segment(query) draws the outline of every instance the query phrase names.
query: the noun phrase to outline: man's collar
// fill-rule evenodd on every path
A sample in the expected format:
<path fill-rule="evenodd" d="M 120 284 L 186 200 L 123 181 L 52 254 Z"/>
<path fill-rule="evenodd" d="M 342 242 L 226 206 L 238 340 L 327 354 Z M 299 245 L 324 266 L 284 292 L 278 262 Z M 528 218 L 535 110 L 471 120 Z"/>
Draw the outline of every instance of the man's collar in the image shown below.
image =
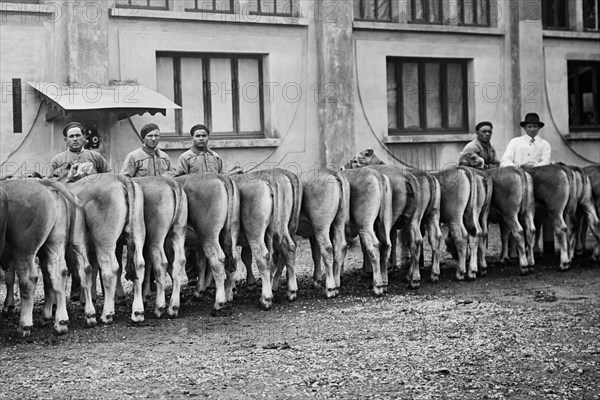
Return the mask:
<path fill-rule="evenodd" d="M 202 150 L 198 149 L 196 146 L 192 146 L 191 149 L 192 152 L 197 155 L 204 153 L 207 153 L 212 154 L 212 152 L 208 146 L 207 146 Z"/>
<path fill-rule="evenodd" d="M 152 149 L 148 147 L 144 144 L 142 146 L 142 150 L 148 154 L 151 155 L 158 155 L 158 147 L 157 147 L 154 149 Z"/>
<path fill-rule="evenodd" d="M 80 150 L 76 151 L 69 148 L 68 151 L 72 152 L 70 153 L 79 154 L 83 152 L 86 149 L 82 147 Z"/>

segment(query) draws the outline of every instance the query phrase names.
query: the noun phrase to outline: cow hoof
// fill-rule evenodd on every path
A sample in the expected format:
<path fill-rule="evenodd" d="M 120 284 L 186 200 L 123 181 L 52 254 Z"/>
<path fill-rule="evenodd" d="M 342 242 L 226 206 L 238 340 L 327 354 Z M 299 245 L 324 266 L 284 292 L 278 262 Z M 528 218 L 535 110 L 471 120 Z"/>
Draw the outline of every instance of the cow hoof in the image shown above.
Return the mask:
<path fill-rule="evenodd" d="M 325 297 L 328 299 L 334 298 L 336 295 L 336 288 L 327 288 L 325 291 Z"/>
<path fill-rule="evenodd" d="M 521 267 L 519 273 L 521 276 L 525 276 L 529 274 L 529 269 L 525 267 Z"/>
<path fill-rule="evenodd" d="M 4 318 L 8 317 L 14 313 L 15 307 L 16 306 L 12 305 L 5 308 L 3 308 L 2 311 L 2 317 Z"/>
<path fill-rule="evenodd" d="M 439 281 L 440 276 L 439 273 L 437 274 L 432 273 L 430 276 L 430 281 L 434 283 L 440 282 Z"/>
<path fill-rule="evenodd" d="M 566 271 L 570 268 L 571 264 L 570 262 L 565 262 L 567 263 L 561 263 L 559 268 L 560 268 L 561 271 Z"/>
<path fill-rule="evenodd" d="M 259 302 L 259 308 L 264 311 L 267 311 L 271 309 L 273 300 L 272 298 L 261 298 Z"/>
<path fill-rule="evenodd" d="M 288 291 L 287 296 L 288 301 L 290 301 L 291 302 L 296 300 L 297 298 L 297 291 Z"/>
<path fill-rule="evenodd" d="M 477 276 L 477 273 L 473 271 L 470 271 L 467 273 L 466 280 L 471 281 L 472 281 L 476 280 Z"/>
<path fill-rule="evenodd" d="M 29 326 L 19 327 L 18 331 L 20 334 L 22 338 L 26 338 L 30 336 L 33 327 L 31 326 Z"/>
<path fill-rule="evenodd" d="M 204 296 L 205 291 L 194 291 L 193 294 L 193 299 L 196 300 L 201 300 Z"/>
<path fill-rule="evenodd" d="M 377 285 L 373 287 L 373 291 L 376 297 L 381 297 L 385 294 L 384 292 L 383 285 Z"/>
<path fill-rule="evenodd" d="M 218 308 L 220 309 L 214 308 L 212 309 L 210 315 L 213 317 L 223 317 L 230 316 L 233 314 L 233 310 L 234 309 L 222 307 L 224 308 Z"/>
<path fill-rule="evenodd" d="M 317 280 L 313 280 L 312 283 L 313 288 L 320 291 L 323 286 L 321 281 Z"/>
<path fill-rule="evenodd" d="M 165 310 L 164 307 L 162 307 L 154 310 L 154 314 L 156 317 L 156 318 L 160 319 L 164 313 Z"/>
<path fill-rule="evenodd" d="M 481 268 L 480 267 L 479 272 L 480 277 L 484 277 L 487 276 L 488 270 L 487 268 Z"/>
<path fill-rule="evenodd" d="M 92 316 L 87 316 L 86 320 L 84 323 L 84 327 L 87 328 L 92 328 L 96 326 L 97 325 L 97 321 L 95 315 L 90 315 Z"/>
<path fill-rule="evenodd" d="M 58 326 L 55 326 L 53 331 L 55 335 L 59 336 L 68 333 L 68 321 L 60 321 Z"/>
<path fill-rule="evenodd" d="M 420 280 L 413 280 L 409 281 L 409 288 L 415 290 L 413 289 L 418 289 L 420 286 Z"/>
<path fill-rule="evenodd" d="M 455 276 L 456 280 L 460 281 L 464 281 L 465 279 L 465 273 L 461 272 L 456 272 Z"/>
<path fill-rule="evenodd" d="M 108 325 L 113 323 L 114 321 L 114 314 L 109 314 L 104 317 L 105 316 L 101 316 L 101 322 Z"/>
<path fill-rule="evenodd" d="M 144 312 L 145 311 L 135 311 L 132 313 L 131 320 L 134 323 L 139 323 L 143 322 L 145 317 Z"/>

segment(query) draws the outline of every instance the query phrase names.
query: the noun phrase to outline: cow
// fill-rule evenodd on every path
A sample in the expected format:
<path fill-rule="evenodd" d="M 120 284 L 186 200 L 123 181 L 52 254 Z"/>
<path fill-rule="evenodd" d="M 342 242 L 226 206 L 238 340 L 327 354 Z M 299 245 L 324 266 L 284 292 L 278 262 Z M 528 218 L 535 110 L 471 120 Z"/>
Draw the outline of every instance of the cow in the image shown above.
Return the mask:
<path fill-rule="evenodd" d="M 1 256 L 4 248 L 5 242 L 5 236 L 8 219 L 8 199 L 6 193 L 0 187 L 0 256 Z"/>
<path fill-rule="evenodd" d="M 240 220 L 240 192 L 229 176 L 211 173 L 204 174 L 192 174 L 176 177 L 175 181 L 179 183 L 187 196 L 188 206 L 188 226 L 193 229 L 198 238 L 198 244 L 196 248 L 196 267 L 199 279 L 194 291 L 194 296 L 200 298 L 207 285 L 205 280 L 206 274 L 204 270 L 200 270 L 206 257 L 216 286 L 215 301 L 211 314 L 215 316 L 232 314 L 230 304 L 233 300 L 233 275 L 236 269 L 238 260 L 237 247 Z"/>
<path fill-rule="evenodd" d="M 439 181 L 429 173 L 408 167 L 406 164 L 401 167 L 397 167 L 409 180 L 411 175 L 416 178 L 418 191 L 412 198 L 408 198 L 411 208 L 416 207 L 410 223 L 412 227 L 408 228 L 414 232 L 415 228 L 412 224 L 418 223 L 418 233 L 413 233 L 415 240 L 415 245 L 419 243 L 418 237 L 427 233 L 432 252 L 432 265 L 430 277 L 432 282 L 438 282 L 440 273 L 439 266 L 440 247 L 442 238 L 440 226 L 440 213 L 441 191 Z M 361 152 L 346 164 L 344 168 L 359 168 L 363 166 L 378 167 L 385 165 L 374 153 L 372 149 L 367 149 Z M 420 274 L 419 267 L 423 261 L 422 255 L 423 250 L 422 243 L 416 249 L 416 254 L 411 255 L 410 267 L 407 279 L 411 288 L 417 288 L 420 284 Z M 390 264 L 396 265 L 396 242 L 394 229 L 392 230 L 391 239 L 392 246 Z M 400 233 L 405 237 L 408 229 Z M 408 238 L 403 241 L 410 243 L 412 239 Z"/>
<path fill-rule="evenodd" d="M 22 305 L 18 331 L 24 337 L 29 336 L 33 325 L 33 304 L 38 276 L 35 258 L 39 256 L 40 266 L 44 275 L 45 287 L 45 304 L 43 315 L 44 320 L 51 320 L 53 303 L 57 304 L 54 322 L 54 331 L 58 334 L 67 333 L 69 320 L 66 308 L 66 281 L 68 272 L 65 257 L 65 250 L 69 239 L 73 213 L 71 206 L 82 207 L 80 200 L 59 183 L 36 179 L 15 179 L 1 182 L 1 187 L 6 196 L 6 208 L 2 212 L 7 214 L 6 227 L 6 242 L 2 257 L 2 266 L 9 269 L 6 275 L 7 293 L 3 310 L 5 314 L 14 304 L 14 272 L 18 274 Z"/>
<path fill-rule="evenodd" d="M 589 227 L 600 248 L 600 223 L 598 213 L 598 205 L 594 198 L 592 179 L 588 173 L 594 174 L 594 167 L 584 169 L 573 166 L 568 166 L 574 173 L 574 180 L 576 183 L 577 192 L 576 219 L 576 225 L 572 232 L 575 237 L 576 245 L 573 246 L 573 250 L 582 252 L 585 241 L 585 236 Z"/>
<path fill-rule="evenodd" d="M 600 165 L 594 165 L 583 168 L 589 179 L 592 194 L 592 198 L 595 204 L 596 213 L 600 218 Z M 600 261 L 600 244 L 597 244 L 594 251 L 592 258 L 595 261 Z M 585 230 L 583 230 L 583 236 L 585 239 Z M 582 242 L 585 243 L 585 240 Z"/>
<path fill-rule="evenodd" d="M 286 268 L 287 288 L 287 297 L 289 301 L 294 301 L 297 296 L 297 282 L 295 269 L 296 247 L 297 244 L 294 238 L 298 227 L 302 195 L 302 185 L 297 175 L 290 171 L 280 168 L 276 168 L 265 172 L 276 180 L 278 184 L 278 194 L 279 198 L 277 203 L 280 212 L 278 222 L 280 228 L 275 230 L 274 238 L 273 255 L 273 261 L 276 271 L 272 279 L 272 290 L 277 292 L 280 276 L 285 265 Z"/>
<path fill-rule="evenodd" d="M 539 236 L 540 231 L 539 227 L 544 219 L 548 219 L 551 223 L 557 240 L 560 253 L 560 270 L 567 270 L 571 265 L 571 259 L 569 253 L 568 239 L 570 235 L 570 216 L 574 214 L 576 203 L 576 199 L 575 186 L 573 182 L 573 173 L 569 168 L 556 164 L 550 164 L 545 166 L 531 167 L 524 168 L 530 174 L 533 179 L 535 202 L 536 243 Z"/>
<path fill-rule="evenodd" d="M 325 295 L 327 299 L 339 295 L 341 270 L 347 246 L 345 233 L 349 226 L 350 187 L 347 179 L 340 172 L 327 169 L 311 169 L 302 174 L 302 197 L 298 228 L 296 233 L 302 237 L 309 238 L 314 266 L 313 279 L 313 286 L 317 289 L 321 287 L 320 282 L 322 274 L 321 261 L 325 267 Z"/>
<path fill-rule="evenodd" d="M 156 296 L 154 313 L 159 319 L 166 310 L 170 317 L 177 317 L 180 304 L 181 277 L 185 267 L 185 243 L 188 214 L 188 205 L 187 196 L 181 187 L 173 178 L 157 176 L 148 177 L 132 178 L 141 187 L 144 199 L 144 218 L 146 231 L 144 247 L 145 273 L 143 295 L 145 299 L 150 291 L 150 270 L 153 269 L 157 292 Z M 172 292 L 168 310 L 165 305 L 165 294 L 166 272 L 171 276 L 172 284 Z"/>
<path fill-rule="evenodd" d="M 478 184 L 474 174 L 471 170 L 454 167 L 432 174 L 439 182 L 441 194 L 440 209 L 440 222 L 448 225 L 450 236 L 456 249 L 458 260 L 458 265 L 455 276 L 457 280 L 464 280 L 465 276 L 470 279 L 475 279 L 477 271 L 477 251 L 471 251 L 471 258 L 467 272 L 466 268 L 467 250 L 470 235 L 472 239 L 470 241 L 472 249 L 477 248 L 481 230 L 479 223 L 479 215 L 485 204 L 476 203 L 480 198 L 477 193 Z M 375 154 L 372 149 L 366 149 L 355 158 L 362 165 L 370 165 L 383 163 Z M 439 276 L 439 268 L 435 262 L 432 266 L 432 274 Z M 412 172 L 413 168 L 407 164 L 400 162 Z"/>
<path fill-rule="evenodd" d="M 128 250 L 126 277 L 134 282 L 134 298 L 132 306 L 131 319 L 135 324 L 144 321 L 144 306 L 142 296 L 142 287 L 145 265 L 142 251 L 145 238 L 143 195 L 141 187 L 129 178 L 111 173 L 94 174 L 90 175 L 80 174 L 82 165 L 67 169 L 58 176 L 59 181 L 66 181 L 69 189 L 80 198 L 83 204 L 82 211 L 76 213 L 74 239 L 69 247 L 72 269 L 80 276 L 86 326 L 95 326 L 96 316 L 92 298 L 92 287 L 95 293 L 94 271 L 100 270 L 104 292 L 104 305 L 100 319 L 102 323 L 109 324 L 113 322 L 115 310 L 115 294 L 120 278 L 117 274 L 120 270 L 116 255 L 117 243 L 121 237 L 125 238 Z"/>
<path fill-rule="evenodd" d="M 507 262 L 509 258 L 509 235 L 515 240 L 517 253 L 519 260 L 520 274 L 525 275 L 533 271 L 535 265 L 534 254 L 534 245 L 536 230 L 534 222 L 535 204 L 532 177 L 522 169 L 512 166 L 489 169 L 485 171 L 493 182 L 493 188 L 490 221 L 499 223 L 502 237 L 502 248 L 500 258 L 501 262 Z"/>
<path fill-rule="evenodd" d="M 231 178 L 238 187 L 240 192 L 240 227 L 239 244 L 242 248 L 241 257 L 247 271 L 247 284 L 252 287 L 256 284 L 251 270 L 253 257 L 256 262 L 261 277 L 262 285 L 259 307 L 263 310 L 269 310 L 272 306 L 273 299 L 272 284 L 272 276 L 276 271 L 276 267 L 272 263 L 274 236 L 281 237 L 281 227 L 279 220 L 281 213 L 279 206 L 279 184 L 277 180 L 257 170 L 250 173 L 232 174 Z"/>
<path fill-rule="evenodd" d="M 372 169 L 359 168 L 361 169 L 347 169 L 340 172 L 348 180 L 350 187 L 350 221 L 349 228 L 346 233 L 347 237 L 353 238 L 359 235 L 362 249 L 373 271 L 373 291 L 376 296 L 383 296 L 387 290 L 389 262 L 391 253 L 390 234 L 393 225 L 392 216 L 392 190 L 389 179 L 384 174 Z"/>

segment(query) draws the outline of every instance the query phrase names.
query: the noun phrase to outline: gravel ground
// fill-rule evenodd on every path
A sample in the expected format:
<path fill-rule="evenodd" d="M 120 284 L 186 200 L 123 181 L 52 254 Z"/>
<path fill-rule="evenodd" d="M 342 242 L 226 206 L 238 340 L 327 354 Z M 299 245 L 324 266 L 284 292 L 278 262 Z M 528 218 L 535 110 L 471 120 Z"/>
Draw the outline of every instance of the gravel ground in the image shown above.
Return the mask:
<path fill-rule="evenodd" d="M 520 278 L 517 265 L 498 265 L 497 230 L 492 229 L 489 276 L 470 282 L 454 282 L 454 261 L 447 259 L 439 284 L 424 282 L 419 290 L 409 291 L 398 270 L 393 273 L 388 295 L 380 299 L 372 295 L 358 268 L 363 257 L 355 246 L 350 252 L 339 298 L 328 300 L 310 285 L 311 263 L 307 240 L 299 242 L 299 299 L 290 304 L 281 289 L 271 311 L 258 311 L 258 294 L 240 286 L 231 317 L 210 317 L 211 297 L 184 303 L 176 320 L 150 318 L 138 326 L 128 322 L 129 306 L 118 307 L 114 325 L 84 329 L 81 306 L 69 302 L 70 330 L 66 336 L 53 336 L 50 327 L 36 326 L 30 338 L 24 340 L 16 337 L 17 315 L 0 320 L 0 398 L 110 399 L 115 398 L 258 398 L 497 399 L 600 399 L 600 267 L 583 258 L 568 272 L 557 272 L 557 257 L 539 258 L 535 274 Z M 42 305 L 41 287 L 33 316 L 40 316 Z M 184 296 L 191 299 L 191 289 L 185 289 Z"/>

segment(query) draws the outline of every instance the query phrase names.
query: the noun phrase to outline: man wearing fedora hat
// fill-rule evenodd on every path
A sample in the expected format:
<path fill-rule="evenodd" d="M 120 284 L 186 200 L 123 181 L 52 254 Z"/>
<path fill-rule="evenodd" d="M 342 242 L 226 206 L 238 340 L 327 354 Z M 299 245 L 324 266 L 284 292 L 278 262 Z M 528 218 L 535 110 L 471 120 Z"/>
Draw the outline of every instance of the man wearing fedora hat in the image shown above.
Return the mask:
<path fill-rule="evenodd" d="M 539 131 L 545 124 L 540 119 L 538 113 L 530 113 L 526 115 L 525 120 L 519 124 L 525 131 L 526 135 L 512 139 L 509 143 L 503 156 L 501 162 L 501 166 L 540 166 L 549 164 L 551 155 L 551 147 L 549 143 L 538 135 Z"/>
<path fill-rule="evenodd" d="M 499 162 L 497 158 L 495 149 L 491 144 L 491 139 L 493 131 L 493 126 L 491 122 L 487 121 L 481 121 L 476 126 L 476 133 L 477 137 L 466 145 L 462 150 L 459 165 L 463 165 L 470 166 L 481 169 L 485 169 L 494 168 L 499 166 Z"/>

